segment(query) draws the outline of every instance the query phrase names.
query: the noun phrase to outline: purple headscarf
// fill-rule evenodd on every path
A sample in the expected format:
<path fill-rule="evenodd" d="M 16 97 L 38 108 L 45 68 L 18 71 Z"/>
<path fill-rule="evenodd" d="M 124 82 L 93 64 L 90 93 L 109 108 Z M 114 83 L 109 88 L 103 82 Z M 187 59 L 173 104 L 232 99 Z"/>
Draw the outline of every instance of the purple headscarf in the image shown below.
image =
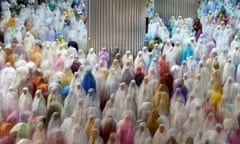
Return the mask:
<path fill-rule="evenodd" d="M 103 61 L 106 67 L 109 67 L 109 62 L 110 56 L 109 58 L 109 53 L 108 53 L 106 48 L 103 48 L 99 53 L 97 59 L 98 63 L 101 59 Z"/>

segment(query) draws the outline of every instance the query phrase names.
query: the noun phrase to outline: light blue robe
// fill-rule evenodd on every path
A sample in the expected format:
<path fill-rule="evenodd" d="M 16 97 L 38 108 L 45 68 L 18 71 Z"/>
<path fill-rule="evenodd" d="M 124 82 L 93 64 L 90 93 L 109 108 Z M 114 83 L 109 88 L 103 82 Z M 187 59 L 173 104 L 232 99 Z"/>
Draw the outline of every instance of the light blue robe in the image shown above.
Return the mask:
<path fill-rule="evenodd" d="M 182 60 L 181 61 L 187 60 L 187 58 L 194 55 L 194 52 L 192 47 L 191 44 L 187 44 L 184 49 L 182 53 Z"/>

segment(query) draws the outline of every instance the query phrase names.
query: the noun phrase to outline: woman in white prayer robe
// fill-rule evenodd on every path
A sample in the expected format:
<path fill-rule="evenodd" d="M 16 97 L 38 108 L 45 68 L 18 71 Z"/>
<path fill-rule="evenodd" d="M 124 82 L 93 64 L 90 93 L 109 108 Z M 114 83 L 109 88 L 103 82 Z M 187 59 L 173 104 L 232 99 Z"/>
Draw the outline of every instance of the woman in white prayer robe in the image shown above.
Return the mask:
<path fill-rule="evenodd" d="M 122 59 L 123 65 L 124 68 L 126 66 L 129 61 L 130 63 L 130 65 L 133 66 L 133 56 L 130 51 L 125 51 L 127 52 L 123 55 Z"/>
<path fill-rule="evenodd" d="M 89 117 L 91 115 L 95 115 L 93 116 L 97 119 L 95 120 L 100 119 L 101 119 L 102 115 L 101 117 L 101 111 L 98 107 L 90 106 L 92 107 L 88 107 L 86 110 L 86 117 Z"/>
<path fill-rule="evenodd" d="M 142 54 L 144 61 L 145 65 L 146 64 L 148 63 L 150 58 L 149 55 L 148 47 L 144 46 L 142 50 Z"/>
<path fill-rule="evenodd" d="M 39 122 L 36 127 L 33 134 L 32 138 L 32 142 L 33 140 L 34 144 L 37 144 L 37 142 L 42 141 L 42 142 L 46 140 L 47 136 L 46 135 L 46 130 L 44 126 L 44 123 L 43 122 Z"/>
<path fill-rule="evenodd" d="M 170 48 L 171 50 L 172 46 L 171 41 L 169 38 L 167 41 L 166 39 L 166 44 L 164 45 L 162 54 L 165 54 L 166 55 Z"/>
<path fill-rule="evenodd" d="M 240 53 L 239 46 L 236 46 L 234 50 L 230 53 L 231 60 L 234 66 L 234 71 L 235 69 L 234 73 L 234 76 L 235 76 L 236 76 L 237 68 L 240 63 Z M 236 78 L 236 77 L 233 77 L 235 78 Z"/>
<path fill-rule="evenodd" d="M 0 47 L 0 69 L 3 69 L 5 62 L 5 52 L 1 46 Z"/>
<path fill-rule="evenodd" d="M 152 53 L 152 57 L 155 58 L 157 58 L 158 61 L 160 57 L 162 52 L 161 53 L 161 49 L 162 45 L 156 44 L 154 44 L 154 46 L 151 52 Z"/>
<path fill-rule="evenodd" d="M 221 117 L 221 119 L 233 118 L 234 116 L 232 112 L 233 112 L 233 103 L 228 101 L 224 98 L 223 97 L 220 105 L 218 105 L 217 112 L 218 110 L 218 115 L 222 116 Z"/>
<path fill-rule="evenodd" d="M 32 50 L 33 50 L 35 43 L 36 42 L 34 37 L 29 30 L 28 32 L 26 32 L 23 42 L 25 48 L 28 55 L 29 55 Z"/>
<path fill-rule="evenodd" d="M 220 25 L 217 25 L 215 29 L 214 28 L 213 37 L 215 39 L 216 43 L 216 47 L 219 48 L 219 46 L 221 46 L 220 40 L 223 34 L 223 30 Z"/>
<path fill-rule="evenodd" d="M 139 93 L 139 97 L 137 103 L 137 104 L 139 108 L 141 106 L 143 102 L 148 102 L 146 101 L 151 102 L 152 102 L 153 98 L 153 91 L 151 87 L 150 86 L 149 81 L 147 76 L 146 76 L 143 81 L 143 82 L 140 87 Z"/>
<path fill-rule="evenodd" d="M 16 89 L 14 87 L 10 86 L 8 89 L 5 101 L 3 98 L 3 104 L 2 102 L 3 106 L 1 107 L 4 109 L 2 109 L 5 115 L 6 116 L 14 111 L 18 111 L 19 109 L 19 96 Z"/>
<path fill-rule="evenodd" d="M 37 90 L 35 94 L 35 96 L 33 100 L 32 107 L 32 111 L 36 111 L 38 115 L 46 115 L 47 112 L 46 107 L 46 103 L 45 98 L 44 98 L 41 90 Z"/>
<path fill-rule="evenodd" d="M 179 69 L 178 76 L 178 78 L 183 78 L 184 74 L 184 73 L 188 72 L 188 68 L 187 63 L 186 61 L 183 61 Z"/>
<path fill-rule="evenodd" d="M 163 25 L 161 29 L 160 37 L 162 40 L 163 41 L 167 41 L 170 37 L 170 33 L 167 28 L 167 27 Z"/>
<path fill-rule="evenodd" d="M 94 93 L 94 89 L 90 88 L 84 102 L 84 108 L 86 109 L 93 106 L 93 107 L 97 106 L 95 107 L 99 107 L 99 102 L 96 97 L 96 93 Z"/>
<path fill-rule="evenodd" d="M 153 89 L 154 91 L 157 86 L 158 84 L 158 79 L 159 75 L 157 74 L 157 70 L 156 72 L 154 68 L 150 68 L 152 69 L 149 69 L 148 77 L 149 79 L 149 83 Z"/>
<path fill-rule="evenodd" d="M 152 114 L 153 105 L 152 102 L 143 102 L 141 106 L 138 107 L 138 117 L 136 117 L 140 120 L 147 121 L 149 116 Z"/>
<path fill-rule="evenodd" d="M 198 126 L 202 127 L 205 117 L 205 113 L 203 108 L 202 107 L 202 100 L 200 99 L 194 99 L 192 102 L 192 107 L 191 107 L 189 115 L 192 115 L 195 119 L 195 120 L 198 125 Z"/>
<path fill-rule="evenodd" d="M 192 78 L 189 76 L 188 77 L 188 73 L 184 73 L 183 77 L 184 83 L 184 84 L 186 87 L 189 93 L 191 93 L 193 89 L 193 82 L 194 82 Z"/>
<path fill-rule="evenodd" d="M 106 87 L 107 96 L 110 96 L 111 94 L 116 92 L 119 86 L 119 76 L 114 68 L 112 68 L 109 73 L 108 77 L 107 78 L 105 87 Z"/>
<path fill-rule="evenodd" d="M 176 65 L 176 62 L 178 51 L 175 47 L 170 47 L 167 52 L 166 54 L 166 58 L 169 64 L 170 69 L 173 65 Z"/>
<path fill-rule="evenodd" d="M 96 82 L 96 102 L 97 100 L 99 104 L 101 102 L 101 98 L 104 98 L 105 96 L 105 85 L 106 81 L 105 77 L 106 78 L 108 74 L 108 72 L 104 65 L 103 61 L 100 60 L 99 64 L 97 64 L 94 71 L 93 72 L 94 77 Z"/>
<path fill-rule="evenodd" d="M 133 80 L 129 83 L 131 84 L 129 85 L 127 94 L 129 94 L 135 102 L 137 102 L 139 94 L 139 89 L 137 85 L 135 80 Z"/>
<path fill-rule="evenodd" d="M 84 108 L 84 99 L 79 99 L 77 102 L 77 104 L 74 110 L 73 109 L 73 113 L 72 116 L 77 120 L 75 121 L 80 122 L 81 119 L 85 121 L 84 122 L 86 121 L 86 112 L 85 114 L 86 110 Z"/>
<path fill-rule="evenodd" d="M 177 65 L 181 65 L 181 61 L 182 63 L 181 59 L 183 48 L 183 46 L 182 46 L 180 41 L 174 41 L 175 43 L 174 50 L 176 54 L 176 61 Z"/>
<path fill-rule="evenodd" d="M 209 69 L 205 66 L 204 65 L 202 61 L 200 61 L 198 66 L 198 70 L 196 72 L 200 74 L 201 75 L 202 83 L 204 84 L 208 83 L 210 78 L 210 74 Z M 207 85 L 203 85 L 203 90 L 207 91 L 205 90 L 207 90 Z"/>
<path fill-rule="evenodd" d="M 214 130 L 216 124 L 216 120 L 214 115 L 211 111 L 207 116 L 204 122 L 202 129 L 203 132 L 209 130 Z"/>
<path fill-rule="evenodd" d="M 135 72 L 136 70 L 139 65 L 140 61 L 142 61 L 143 60 L 144 62 L 143 52 L 141 51 L 139 51 L 134 61 L 134 68 Z"/>
<path fill-rule="evenodd" d="M 126 99 L 127 91 L 125 83 L 121 83 L 117 91 L 116 92 L 114 100 L 114 108 L 118 109 L 116 110 L 121 110 L 123 107 L 120 102 L 122 102 Z M 118 119 L 122 118 L 121 117 L 122 111 L 118 111 L 117 118 Z"/>
<path fill-rule="evenodd" d="M 139 57 L 137 56 L 136 60 L 135 58 L 134 72 L 137 73 L 138 69 L 141 69 L 141 72 L 145 75 L 147 75 L 147 71 L 146 62 L 145 64 L 144 59 L 140 51 Z"/>
<path fill-rule="evenodd" d="M 92 68 L 96 65 L 97 61 L 96 53 L 94 52 L 94 48 L 90 48 L 87 56 L 87 60 Z"/>
<path fill-rule="evenodd" d="M 201 39 L 200 38 L 199 42 L 194 50 L 194 57 L 198 62 L 201 58 L 201 57 L 207 53 L 206 50 L 206 48 L 204 47 L 206 47 L 203 40 Z"/>
<path fill-rule="evenodd" d="M 160 124 L 159 127 L 155 133 L 153 139 L 153 144 L 165 144 L 167 140 L 167 129 L 166 129 L 164 124 Z"/>
<path fill-rule="evenodd" d="M 133 114 L 133 119 L 136 119 L 137 115 L 136 116 L 137 112 L 137 104 L 135 98 L 136 97 L 131 96 L 133 95 L 127 94 L 126 97 L 123 102 L 122 106 L 123 107 L 119 110 L 123 112 L 126 111 L 131 111 Z"/>
<path fill-rule="evenodd" d="M 114 103 L 115 95 L 116 94 L 112 93 L 109 98 L 109 99 L 106 104 L 103 110 L 102 115 L 104 117 L 105 117 L 108 111 L 109 110 L 114 107 Z"/>
<path fill-rule="evenodd" d="M 187 40 L 190 36 L 190 29 L 186 26 L 188 25 L 184 24 L 181 26 L 180 33 L 180 34 L 182 38 L 183 42 L 185 41 L 189 41 Z"/>
<path fill-rule="evenodd" d="M 174 42 L 178 41 L 180 42 L 181 40 L 182 42 L 181 32 L 179 28 L 177 28 L 175 33 L 174 33 L 172 37 L 172 41 L 176 41 Z"/>
<path fill-rule="evenodd" d="M 82 121 L 76 121 L 77 119 L 72 115 L 69 117 L 65 118 L 63 117 L 61 118 L 62 120 L 60 127 L 61 130 L 66 133 L 66 137 L 70 138 L 69 137 L 70 133 L 71 135 L 71 130 L 72 130 L 74 125 L 77 123 L 81 124 Z"/>
<path fill-rule="evenodd" d="M 70 117 L 68 116 L 72 115 L 73 111 L 76 106 L 78 98 L 78 95 L 75 95 L 73 91 L 70 91 L 64 102 L 64 108 L 63 110 L 64 114 L 63 114 L 65 118 Z"/>
<path fill-rule="evenodd" d="M 211 130 L 204 131 L 203 135 L 202 136 L 201 142 L 204 143 L 208 140 L 208 142 L 215 144 L 225 144 L 226 142 L 226 141 L 223 130 L 222 124 L 217 124 L 213 126 L 215 127 Z"/>
<path fill-rule="evenodd" d="M 176 139 L 179 144 L 184 144 L 189 134 L 188 135 L 188 131 L 187 128 L 184 124 L 179 131 L 177 135 L 177 138 Z"/>
<path fill-rule="evenodd" d="M 222 83 L 224 83 L 226 81 L 228 76 L 232 76 L 230 77 L 234 78 L 234 67 L 232 62 L 231 59 L 228 59 L 228 61 L 225 65 L 223 70 L 222 79 Z"/>
<path fill-rule="evenodd" d="M 145 141 L 144 144 L 153 144 L 153 140 L 152 137 L 148 137 Z"/>
<path fill-rule="evenodd" d="M 193 56 L 189 56 L 187 59 L 187 62 L 188 72 L 191 73 L 192 78 L 194 76 L 195 76 L 196 67 L 195 69 L 196 65 L 196 61 L 195 61 Z"/>
<path fill-rule="evenodd" d="M 240 63 L 237 68 L 236 75 L 236 82 L 239 83 L 240 83 Z"/>
<path fill-rule="evenodd" d="M 225 133 L 230 133 L 231 131 L 234 127 L 234 120 L 229 118 L 225 119 L 224 118 L 222 125 L 223 123 L 223 128 Z"/>
<path fill-rule="evenodd" d="M 117 72 L 115 72 L 118 77 L 119 80 L 120 75 L 122 70 L 120 65 L 117 59 L 114 59 L 110 68 L 110 70 L 113 69 L 116 71 Z"/>
<path fill-rule="evenodd" d="M 84 68 L 86 67 L 83 65 L 81 65 L 78 70 L 77 72 L 79 76 L 78 77 L 79 81 L 82 81 L 85 73 Z"/>
<path fill-rule="evenodd" d="M 139 144 L 145 142 L 147 138 L 151 136 L 151 135 L 147 127 L 146 128 L 146 124 L 145 122 L 141 122 L 138 127 L 135 133 L 134 140 L 134 144 Z"/>
<path fill-rule="evenodd" d="M 158 121 L 159 124 L 164 124 L 165 125 L 165 129 L 167 129 L 168 130 L 170 126 L 169 120 L 168 116 L 162 115 L 160 115 L 157 121 Z"/>
<path fill-rule="evenodd" d="M 78 99 L 82 98 L 83 100 L 86 96 L 86 94 L 83 88 L 82 89 L 82 84 L 79 82 L 76 83 L 76 88 L 74 90 L 75 100 L 78 101 Z"/>
<path fill-rule="evenodd" d="M 159 78 L 158 72 L 159 74 L 158 62 L 158 58 L 154 57 L 153 60 L 152 60 L 150 65 L 149 68 L 148 74 L 150 74 L 150 70 L 153 69 L 154 69 L 155 73 L 156 71 L 157 79 Z"/>
<path fill-rule="evenodd" d="M 78 124 L 75 124 L 72 130 L 71 131 L 70 139 L 69 139 L 68 143 L 71 144 L 87 144 L 87 142 L 88 140 L 86 135 L 84 131 L 82 126 Z"/>
<path fill-rule="evenodd" d="M 51 131 L 53 131 L 59 128 L 60 128 L 61 121 L 60 118 L 60 114 L 57 112 L 53 112 L 55 113 L 52 113 L 50 121 L 49 121 L 47 129 L 48 133 L 49 134 L 47 134 L 49 138 Z"/>
<path fill-rule="evenodd" d="M 223 43 L 222 41 L 223 45 L 224 46 L 222 47 L 227 48 L 230 46 L 230 42 L 232 38 L 233 34 L 233 31 L 230 25 L 228 23 L 223 31 L 224 38 L 222 39 Z"/>
<path fill-rule="evenodd" d="M 190 113 L 194 106 L 192 105 L 194 105 L 194 101 L 196 98 L 195 99 L 193 95 L 189 95 L 185 106 L 187 113 L 188 115 Z"/>
<path fill-rule="evenodd" d="M 240 41 L 238 40 L 238 36 L 235 36 L 233 40 L 231 42 L 229 52 L 232 52 L 236 47 L 237 46 L 238 46 Z"/>
<path fill-rule="evenodd" d="M 33 99 L 32 101 L 32 96 L 29 91 L 27 87 L 24 87 L 22 91 L 22 94 L 20 95 L 19 102 L 19 108 L 21 112 L 27 111 L 31 111 L 32 109 L 32 105 Z"/>
<path fill-rule="evenodd" d="M 240 94 L 239 92 L 234 100 L 234 113 L 235 115 L 239 113 L 240 111 L 239 112 L 240 108 Z"/>
<path fill-rule="evenodd" d="M 6 63 L 4 68 L 1 70 L 0 87 L 3 91 L 3 93 L 7 93 L 9 87 L 14 84 L 16 77 L 16 70 L 12 67 L 10 63 Z"/>
<path fill-rule="evenodd" d="M 187 112 L 184 106 L 184 100 L 183 102 L 181 98 L 176 101 L 178 102 L 172 103 L 171 104 L 169 117 L 170 121 L 170 126 L 171 128 L 175 128 L 179 130 L 184 123 L 186 119 L 187 121 Z"/>
<path fill-rule="evenodd" d="M 195 80 L 194 80 L 193 84 L 193 88 L 192 95 L 194 95 L 195 98 L 203 99 L 205 94 L 205 92 L 203 88 L 204 83 L 202 82 L 202 78 L 200 74 L 198 73 Z"/>
<path fill-rule="evenodd" d="M 199 126 L 197 122 L 198 122 L 195 116 L 194 116 L 190 114 L 188 118 L 183 125 L 183 127 L 185 127 L 187 131 L 188 135 L 192 136 L 190 137 L 195 137 L 196 134 L 199 129 Z"/>
<path fill-rule="evenodd" d="M 233 92 L 233 79 L 230 75 L 229 78 L 228 76 L 224 84 L 223 89 L 223 99 L 227 100 L 225 101 L 227 102 L 231 102 L 234 98 L 235 97 L 232 92 Z"/>

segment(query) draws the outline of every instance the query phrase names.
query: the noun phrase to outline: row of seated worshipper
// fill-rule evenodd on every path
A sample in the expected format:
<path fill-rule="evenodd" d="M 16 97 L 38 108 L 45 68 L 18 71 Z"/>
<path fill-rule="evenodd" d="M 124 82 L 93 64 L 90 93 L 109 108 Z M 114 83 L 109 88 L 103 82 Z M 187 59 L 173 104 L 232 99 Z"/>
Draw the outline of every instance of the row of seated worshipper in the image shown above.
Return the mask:
<path fill-rule="evenodd" d="M 198 38 L 191 35 L 192 27 L 180 18 L 174 25 L 175 29 L 162 45 L 155 44 L 151 52 L 146 46 L 134 57 L 129 50 L 123 54 L 117 53 L 112 56 L 108 52 L 108 48 L 103 48 L 97 55 L 94 48 L 90 48 L 86 56 L 81 46 L 77 48 L 76 43 L 70 42 L 66 35 L 54 40 L 51 33 L 49 39 L 42 37 L 37 20 L 32 23 L 25 21 L 26 34 L 22 31 L 13 37 L 6 34 L 6 41 L 0 51 L 0 143 L 14 144 L 18 143 L 55 144 L 59 143 L 98 144 L 139 144 L 192 143 L 196 144 L 205 143 L 224 143 L 237 144 L 240 140 L 240 65 L 240 53 L 239 49 L 240 39 L 239 29 L 235 22 L 237 18 L 231 19 L 226 23 L 212 23 L 211 19 L 206 19 L 202 25 L 202 31 Z M 53 18 L 52 13 L 44 9 L 41 4 L 39 15 L 46 14 L 49 18 Z M 71 21 L 71 25 L 76 22 L 69 13 L 65 16 Z M 27 14 L 29 9 L 25 8 L 22 13 Z M 36 42 L 37 35 L 42 41 Z M 48 27 L 57 29 L 57 25 Z M 65 32 L 71 33 L 66 27 Z M 56 8 L 56 15 L 60 14 Z M 74 31 L 77 27 L 71 27 Z M 196 25 L 200 25 L 198 20 Z M 14 28 L 17 26 L 8 26 Z"/>
<path fill-rule="evenodd" d="M 219 54 L 216 48 L 211 51 L 208 57 L 197 62 L 194 54 L 183 61 L 181 65 L 174 64 L 170 66 L 169 56 L 168 49 L 164 50 L 158 57 L 154 57 L 148 67 L 145 63 L 144 58 L 150 61 L 151 53 L 145 56 L 146 48 L 139 52 L 135 60 L 129 50 L 121 57 L 118 52 L 111 63 L 106 47 L 97 56 L 92 48 L 86 57 L 82 54 L 74 57 L 68 54 L 76 52 L 76 48 L 61 49 L 56 46 L 57 55 L 49 55 L 43 59 L 39 65 L 35 62 L 18 58 L 14 60 L 14 66 L 9 62 L 4 62 L 1 71 L 1 125 L 0 130 L 2 143 L 34 142 L 51 143 L 94 143 L 124 143 L 128 144 L 145 142 L 155 144 L 170 141 L 181 143 L 199 143 L 208 141 L 213 143 L 226 142 L 236 143 L 239 139 L 239 104 L 240 100 L 239 79 L 239 70 L 226 55 Z M 52 52 L 50 48 L 44 47 L 39 51 L 40 56 L 46 50 Z M 171 48 L 182 47 L 177 44 Z M 42 65 L 47 60 L 50 64 Z M 2 53 L 7 56 L 4 49 Z"/>

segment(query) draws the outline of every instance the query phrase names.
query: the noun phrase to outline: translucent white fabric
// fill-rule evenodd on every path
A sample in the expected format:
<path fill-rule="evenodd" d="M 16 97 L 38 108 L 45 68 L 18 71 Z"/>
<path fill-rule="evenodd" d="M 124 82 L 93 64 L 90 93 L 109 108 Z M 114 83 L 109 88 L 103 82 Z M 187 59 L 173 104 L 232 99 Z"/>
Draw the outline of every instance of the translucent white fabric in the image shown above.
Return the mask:
<path fill-rule="evenodd" d="M 146 123 L 142 122 L 143 123 L 140 123 L 135 133 L 134 140 L 134 144 L 138 144 L 146 141 L 147 138 L 151 136 L 151 135 L 147 127 L 146 128 Z"/>
<path fill-rule="evenodd" d="M 33 104 L 32 96 L 29 91 L 27 87 L 25 87 L 26 88 L 23 88 L 21 96 L 20 94 L 19 103 L 19 108 L 21 112 L 26 111 L 31 111 L 32 109 L 32 102 Z"/>

